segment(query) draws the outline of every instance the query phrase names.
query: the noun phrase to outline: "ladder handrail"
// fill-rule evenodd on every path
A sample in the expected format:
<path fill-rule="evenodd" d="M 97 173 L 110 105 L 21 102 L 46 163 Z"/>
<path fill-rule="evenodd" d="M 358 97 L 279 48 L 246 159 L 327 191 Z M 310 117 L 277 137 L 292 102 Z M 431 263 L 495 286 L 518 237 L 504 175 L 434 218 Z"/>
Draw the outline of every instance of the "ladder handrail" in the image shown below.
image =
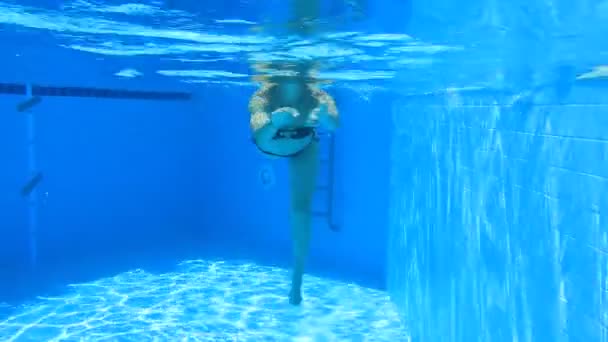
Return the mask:
<path fill-rule="evenodd" d="M 328 189 L 328 222 L 329 226 L 332 231 L 338 231 L 339 227 L 335 224 L 333 220 L 334 208 L 334 195 L 335 163 L 335 139 L 333 134 L 329 134 L 329 150 L 328 163 L 329 161 L 328 169 L 329 167 L 328 176 L 329 174 L 328 184 L 329 188 Z"/>
<path fill-rule="evenodd" d="M 312 214 L 315 216 L 325 216 L 329 227 L 333 231 L 339 231 L 340 229 L 338 225 L 333 221 L 334 217 L 334 209 L 335 189 L 334 185 L 335 177 L 335 138 L 333 134 L 329 133 L 323 133 L 322 136 L 328 136 L 328 154 L 327 159 L 323 160 L 323 159 L 319 162 L 326 162 L 328 170 L 327 185 L 321 187 L 317 186 L 317 189 L 322 189 L 327 191 L 327 197 L 326 208 L 324 212 L 316 212 Z"/>

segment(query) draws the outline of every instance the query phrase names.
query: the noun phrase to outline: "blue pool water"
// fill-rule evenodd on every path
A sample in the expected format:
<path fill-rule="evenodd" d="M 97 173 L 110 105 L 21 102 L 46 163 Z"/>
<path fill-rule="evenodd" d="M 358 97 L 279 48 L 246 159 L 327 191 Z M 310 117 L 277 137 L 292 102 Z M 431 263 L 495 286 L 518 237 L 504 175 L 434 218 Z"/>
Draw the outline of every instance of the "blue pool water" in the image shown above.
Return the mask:
<path fill-rule="evenodd" d="M 570 1 L 322 0 L 320 17 L 315 23 L 321 33 L 303 38 L 289 30 L 289 1 L 97 0 L 0 0 L 0 341 L 14 341 L 593 341 L 608 342 L 608 81 L 608 0 Z M 281 73 L 271 62 L 315 61 L 323 88 L 334 97 L 341 113 L 341 128 L 333 135 L 321 135 L 321 167 L 314 205 L 313 235 L 300 308 L 287 304 L 291 265 L 288 174 L 285 160 L 267 159 L 250 142 L 247 104 L 259 84 L 256 76 Z"/>

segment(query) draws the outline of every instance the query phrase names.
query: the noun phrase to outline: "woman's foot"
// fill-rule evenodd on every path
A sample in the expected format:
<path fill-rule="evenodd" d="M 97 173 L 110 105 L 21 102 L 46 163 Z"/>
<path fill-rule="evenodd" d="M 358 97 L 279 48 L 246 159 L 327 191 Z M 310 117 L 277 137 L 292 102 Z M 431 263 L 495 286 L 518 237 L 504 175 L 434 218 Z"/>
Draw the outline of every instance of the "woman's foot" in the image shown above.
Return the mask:
<path fill-rule="evenodd" d="M 292 305 L 300 305 L 302 298 L 301 289 L 292 287 L 289 294 L 289 303 Z"/>

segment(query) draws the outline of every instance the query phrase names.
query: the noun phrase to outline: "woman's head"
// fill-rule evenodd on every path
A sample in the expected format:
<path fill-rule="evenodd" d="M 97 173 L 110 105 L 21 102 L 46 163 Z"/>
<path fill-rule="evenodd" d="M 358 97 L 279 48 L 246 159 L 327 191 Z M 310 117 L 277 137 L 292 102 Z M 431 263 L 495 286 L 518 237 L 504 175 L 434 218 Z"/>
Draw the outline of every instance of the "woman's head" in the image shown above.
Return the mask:
<path fill-rule="evenodd" d="M 319 64 L 308 61 L 298 62 L 275 62 L 265 63 L 256 63 L 255 70 L 259 73 L 252 78 L 256 81 L 273 87 L 273 95 L 284 106 L 298 107 L 307 97 L 310 92 L 309 87 L 327 82 L 316 77 L 318 72 Z"/>
<path fill-rule="evenodd" d="M 306 88 L 305 82 L 299 78 L 289 77 L 291 78 L 286 78 L 277 83 L 279 93 L 284 103 L 293 105 L 300 101 Z"/>

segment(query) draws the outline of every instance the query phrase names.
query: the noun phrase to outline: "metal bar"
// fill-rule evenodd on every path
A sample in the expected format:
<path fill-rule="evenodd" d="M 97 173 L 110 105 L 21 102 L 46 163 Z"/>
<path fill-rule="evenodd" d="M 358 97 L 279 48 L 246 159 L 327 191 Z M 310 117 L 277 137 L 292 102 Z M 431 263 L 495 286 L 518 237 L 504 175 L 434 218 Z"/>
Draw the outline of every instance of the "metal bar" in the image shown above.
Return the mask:
<path fill-rule="evenodd" d="M 0 83 L 0 93 L 3 94 L 22 95 L 26 95 L 27 90 L 26 89 L 26 85 L 22 84 L 6 83 Z"/>
<path fill-rule="evenodd" d="M 7 83 L 0 83 L 0 94 L 21 95 L 25 95 L 27 86 L 30 88 L 30 97 L 43 96 L 68 97 L 102 98 L 121 99 L 152 100 L 190 100 L 192 96 L 190 93 L 182 92 L 141 91 L 114 89 L 79 87 L 67 87 L 36 85 L 31 85 Z"/>
<path fill-rule="evenodd" d="M 33 186 L 28 193 L 28 230 L 29 252 L 30 264 L 33 269 L 36 267 L 37 261 L 37 242 L 38 220 L 38 194 L 37 187 Z M 39 172 L 37 171 L 36 138 L 36 130 L 35 113 L 27 113 L 26 123 L 27 131 L 28 170 L 31 179 L 36 179 Z M 28 102 L 32 97 L 32 87 L 28 84 L 26 87 L 26 95 L 28 98 Z"/>

